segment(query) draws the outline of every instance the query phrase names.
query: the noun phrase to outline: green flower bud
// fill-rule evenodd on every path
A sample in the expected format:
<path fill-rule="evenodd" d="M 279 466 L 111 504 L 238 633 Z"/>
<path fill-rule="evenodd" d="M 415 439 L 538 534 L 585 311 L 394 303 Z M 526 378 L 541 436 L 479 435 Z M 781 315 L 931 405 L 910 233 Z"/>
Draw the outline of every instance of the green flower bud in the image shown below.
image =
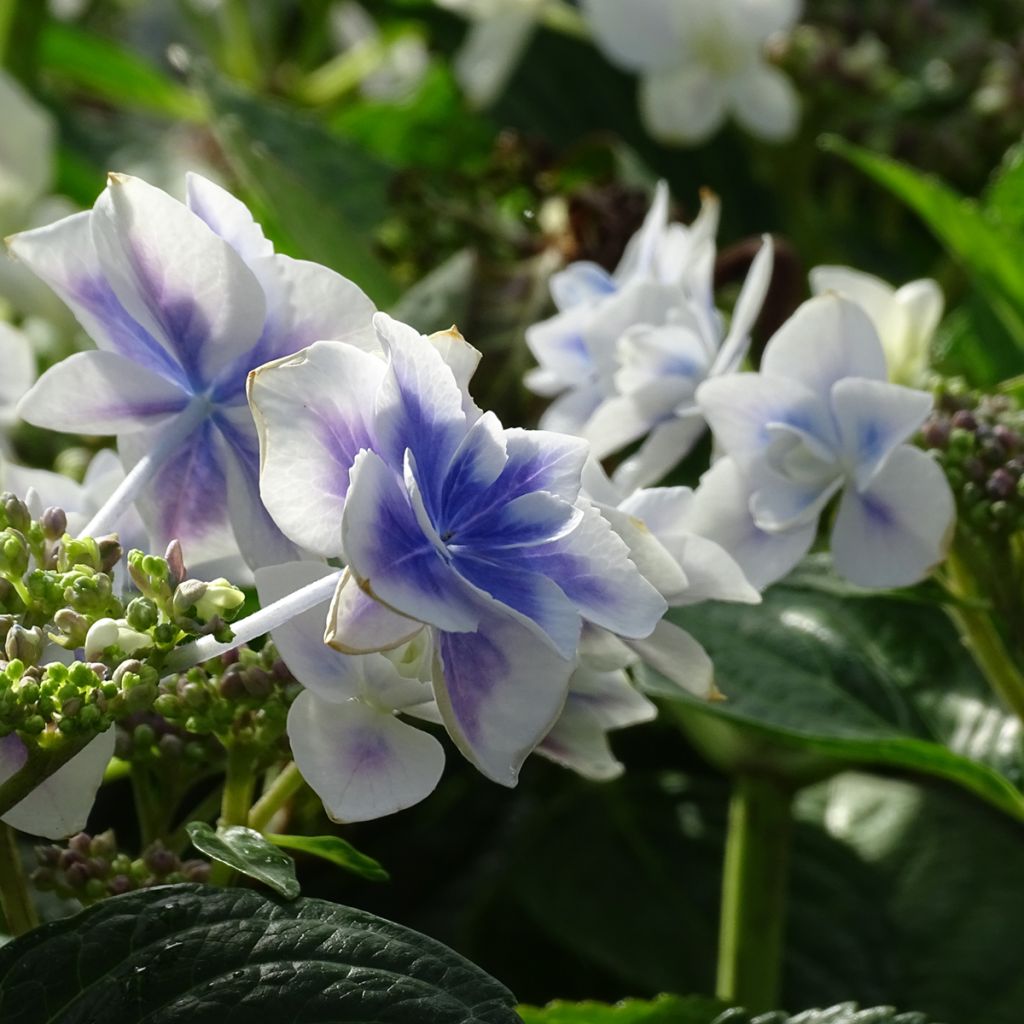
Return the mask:
<path fill-rule="evenodd" d="M 45 641 L 44 634 L 38 626 L 28 629 L 16 623 L 8 632 L 4 644 L 4 649 L 8 659 L 18 659 L 29 665 L 36 665 L 41 655 Z"/>
<path fill-rule="evenodd" d="M 24 535 L 16 529 L 9 527 L 0 532 L 0 572 L 10 577 L 22 577 L 28 570 L 30 554 L 29 546 Z"/>
<path fill-rule="evenodd" d="M 83 566 L 95 571 L 100 569 L 102 560 L 97 542 L 92 538 L 74 538 L 66 533 L 61 540 L 57 558 L 57 566 L 60 572 L 67 572 L 77 566 Z"/>
<path fill-rule="evenodd" d="M 4 492 L 0 497 L 0 515 L 5 526 L 10 527 L 23 533 L 27 531 L 31 524 L 31 516 L 26 504 L 11 492 Z"/>
<path fill-rule="evenodd" d="M 182 582 L 175 590 L 172 604 L 175 615 L 184 616 L 191 609 L 198 606 L 199 602 L 204 598 L 208 585 L 200 580 L 189 579 Z"/>
<path fill-rule="evenodd" d="M 137 597 L 130 602 L 126 610 L 125 619 L 129 626 L 136 630 L 145 632 L 158 623 L 159 619 L 159 611 L 154 601 L 146 597 Z"/>

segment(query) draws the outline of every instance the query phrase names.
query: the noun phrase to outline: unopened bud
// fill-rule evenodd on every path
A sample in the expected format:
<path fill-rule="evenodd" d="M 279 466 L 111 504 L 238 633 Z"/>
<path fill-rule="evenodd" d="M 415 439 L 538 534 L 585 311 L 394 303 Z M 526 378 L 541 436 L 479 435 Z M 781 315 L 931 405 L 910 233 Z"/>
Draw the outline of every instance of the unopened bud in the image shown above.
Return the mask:
<path fill-rule="evenodd" d="M 31 515 L 25 503 L 11 492 L 4 492 L 0 497 L 0 511 L 5 525 L 21 532 L 27 532 L 31 523 Z"/>
<path fill-rule="evenodd" d="M 23 534 L 16 529 L 9 527 L 0 532 L 0 572 L 13 577 L 22 577 L 28 569 L 30 554 L 28 544 Z"/>
<path fill-rule="evenodd" d="M 178 585 L 174 593 L 173 602 L 174 612 L 178 615 L 185 615 L 192 607 L 197 607 L 206 594 L 207 583 L 193 579 L 187 579 Z"/>
<path fill-rule="evenodd" d="M 172 585 L 178 585 L 185 579 L 187 574 L 181 544 L 175 539 L 169 543 L 164 556 L 169 570 L 169 578 Z"/>
<path fill-rule="evenodd" d="M 4 650 L 9 660 L 19 659 L 27 665 L 36 665 L 42 653 L 45 641 L 44 635 L 39 626 L 27 629 L 19 624 L 14 624 L 8 631 L 4 644 Z"/>
<path fill-rule="evenodd" d="M 67 530 L 67 516 L 63 509 L 53 506 L 45 509 L 40 519 L 44 534 L 48 540 L 59 540 Z"/>
<path fill-rule="evenodd" d="M 116 533 L 97 539 L 100 563 L 98 568 L 105 573 L 111 573 L 121 560 L 123 551 Z"/>
<path fill-rule="evenodd" d="M 159 620 L 159 612 L 156 603 L 147 597 L 137 597 L 128 604 L 125 616 L 128 625 L 139 631 L 145 631 L 156 625 Z"/>
<path fill-rule="evenodd" d="M 227 620 L 241 607 L 245 599 L 244 593 L 224 578 L 218 578 L 206 584 L 205 592 L 196 605 L 197 616 L 207 622 L 217 616 Z"/>

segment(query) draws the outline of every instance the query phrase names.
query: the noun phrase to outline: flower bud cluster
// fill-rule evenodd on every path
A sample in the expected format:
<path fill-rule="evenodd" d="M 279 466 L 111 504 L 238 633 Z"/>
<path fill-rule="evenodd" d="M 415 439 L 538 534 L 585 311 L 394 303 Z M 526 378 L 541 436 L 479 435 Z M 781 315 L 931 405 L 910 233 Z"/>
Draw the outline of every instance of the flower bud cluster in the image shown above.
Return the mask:
<path fill-rule="evenodd" d="M 935 388 L 936 400 L 935 408 L 921 429 L 918 442 L 933 453 L 943 467 L 957 500 L 960 527 L 982 537 L 1004 537 L 1024 528 L 1024 412 L 1007 396 L 982 394 L 970 390 L 958 380 L 943 381 Z"/>
<path fill-rule="evenodd" d="M 51 891 L 64 898 L 74 898 L 87 906 L 107 897 L 157 885 L 209 881 L 210 864 L 202 859 L 182 860 L 158 841 L 146 848 L 139 857 L 133 858 L 119 849 L 114 832 L 109 830 L 95 836 L 79 833 L 68 840 L 66 846 L 52 845 L 37 846 L 35 852 L 38 866 L 31 875 L 32 882 L 40 891 Z"/>
<path fill-rule="evenodd" d="M 246 646 L 161 681 L 153 709 L 168 725 L 177 729 L 187 745 L 204 736 L 214 735 L 266 750 L 272 750 L 284 734 L 288 710 L 301 688 L 278 655 L 271 641 L 267 641 L 259 651 Z M 157 747 L 165 743 L 174 746 L 162 735 L 156 741 Z M 133 746 L 138 747 L 139 738 L 133 735 Z"/>

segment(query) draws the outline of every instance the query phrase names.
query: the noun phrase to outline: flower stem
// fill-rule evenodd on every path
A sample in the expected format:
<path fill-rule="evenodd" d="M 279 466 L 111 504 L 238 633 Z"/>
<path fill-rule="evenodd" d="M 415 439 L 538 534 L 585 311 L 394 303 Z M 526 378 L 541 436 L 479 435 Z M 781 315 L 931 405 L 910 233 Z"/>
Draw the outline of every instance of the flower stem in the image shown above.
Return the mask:
<path fill-rule="evenodd" d="M 304 781 L 294 760 L 285 767 L 261 796 L 249 813 L 248 823 L 250 828 L 263 832 L 278 811 L 301 787 Z"/>
<path fill-rule="evenodd" d="M 256 782 L 255 761 L 251 747 L 247 743 L 230 742 L 227 747 L 227 768 L 221 804 L 221 812 L 217 824 L 219 829 L 248 825 Z M 231 884 L 235 874 L 234 869 L 219 861 L 213 861 L 210 878 L 213 884 L 224 886 Z"/>
<path fill-rule="evenodd" d="M 792 791 L 780 782 L 770 778 L 741 775 L 736 778 L 730 805 L 724 868 L 718 960 L 717 995 L 727 1003 L 744 1006 L 749 1012 L 758 1013 L 778 1009 L 780 988 L 788 870 L 788 856 L 792 827 L 791 811 Z"/>
<path fill-rule="evenodd" d="M 159 438 L 154 447 L 135 464 L 115 490 L 79 534 L 90 537 L 102 536 L 112 531 L 149 481 L 178 449 L 182 443 L 209 414 L 209 401 L 204 397 L 196 395 L 176 417 L 160 430 Z"/>
<path fill-rule="evenodd" d="M 233 649 L 274 629 L 298 615 L 327 600 L 336 588 L 344 570 L 337 571 L 306 585 L 286 596 L 231 624 L 233 638 L 226 643 L 217 641 L 213 636 L 207 636 L 175 649 L 166 660 L 163 671 L 167 674 L 184 671 L 195 665 Z"/>
<path fill-rule="evenodd" d="M 974 578 L 965 560 L 954 550 L 947 559 L 947 588 L 958 601 L 950 605 L 947 610 L 979 668 L 1000 698 L 1024 722 L 1024 678 L 1007 651 L 990 611 L 981 604 Z"/>
<path fill-rule="evenodd" d="M 20 935 L 36 927 L 39 923 L 35 908 L 28 888 L 18 847 L 15 830 L 10 826 L 0 823 L 0 899 L 9 932 L 14 936 Z"/>

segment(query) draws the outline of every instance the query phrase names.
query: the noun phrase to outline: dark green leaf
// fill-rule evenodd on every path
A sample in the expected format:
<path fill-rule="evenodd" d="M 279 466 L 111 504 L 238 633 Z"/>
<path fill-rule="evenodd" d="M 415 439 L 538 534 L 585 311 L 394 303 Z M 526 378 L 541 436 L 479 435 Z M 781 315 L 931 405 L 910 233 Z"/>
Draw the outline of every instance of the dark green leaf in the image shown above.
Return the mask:
<path fill-rule="evenodd" d="M 852 145 L 834 136 L 828 136 L 824 142 L 828 149 L 841 155 L 896 195 L 916 212 L 956 259 L 963 265 L 1020 350 L 1024 350 L 1024 265 L 1019 255 L 1024 249 L 1024 234 L 1001 219 L 990 217 L 976 202 L 964 198 L 938 180 L 894 160 Z"/>
<path fill-rule="evenodd" d="M 1020 722 L 1002 709 L 985 684 L 944 613 L 938 608 L 885 597 L 846 599 L 789 584 L 771 588 L 760 606 L 706 604 L 673 614 L 705 646 L 715 664 L 717 684 L 728 699 L 714 704 L 677 694 L 672 705 L 700 746 L 725 767 L 758 770 L 768 764 L 801 783 L 853 765 L 889 766 L 951 780 L 1019 820 L 1024 820 L 1024 797 L 1021 793 Z"/>
<path fill-rule="evenodd" d="M 560 1001 L 553 1002 L 543 1007 L 520 1007 L 519 1012 L 525 1024 L 712 1024 L 726 1007 L 716 1000 L 698 996 L 683 997 L 663 995 L 652 1001 L 627 1000 L 611 1005 L 592 1002 L 575 1003 Z"/>
<path fill-rule="evenodd" d="M 554 1002 L 542 1008 L 520 1007 L 520 1013 L 526 1024 L 930 1024 L 926 1016 L 915 1013 L 899 1013 L 888 1006 L 861 1010 L 853 1003 L 846 1003 L 824 1010 L 810 1010 L 792 1017 L 782 1011 L 754 1016 L 740 1009 L 723 1010 L 721 1003 L 701 997 L 680 997 L 663 995 L 652 1001 L 627 1000 L 611 1005 L 589 1002 L 580 1003 Z"/>
<path fill-rule="evenodd" d="M 303 113 L 245 93 L 207 69 L 198 69 L 196 79 L 213 109 L 212 127 L 232 167 L 256 201 L 262 219 L 273 232 L 284 238 L 293 255 L 325 264 L 359 284 L 379 306 L 387 306 L 398 296 L 396 283 L 373 249 L 373 233 L 388 212 L 387 192 L 392 170 L 351 142 L 331 135 Z"/>
<path fill-rule="evenodd" d="M 295 875 L 295 868 L 293 859 L 280 851 L 257 831 L 241 826 L 234 826 L 217 832 L 206 822 L 191 822 L 185 828 L 193 845 L 197 850 L 230 867 L 269 886 L 287 899 L 294 899 L 299 895 L 300 887 Z"/>
<path fill-rule="evenodd" d="M 363 1024 L 372 1021 L 400 1024 L 516 1024 L 513 995 L 478 968 L 439 943 L 410 930 L 365 913 L 318 900 L 303 899 L 284 904 L 251 891 L 182 885 L 145 890 L 107 900 L 80 914 L 42 927 L 0 948 L 0 1019 L 6 1024 L 101 1024 L 250 1024 L 257 1021 L 279 1021 L 291 1024 Z"/>
<path fill-rule="evenodd" d="M 270 834 L 265 837 L 276 846 L 317 856 L 371 881 L 387 881 L 390 875 L 376 860 L 360 852 L 350 843 L 338 836 L 312 836 Z"/>
<path fill-rule="evenodd" d="M 69 25 L 51 21 L 40 36 L 39 57 L 43 71 L 55 80 L 115 106 L 142 110 L 178 119 L 197 120 L 202 116 L 202 104 L 191 92 L 141 58 L 110 41 Z"/>

